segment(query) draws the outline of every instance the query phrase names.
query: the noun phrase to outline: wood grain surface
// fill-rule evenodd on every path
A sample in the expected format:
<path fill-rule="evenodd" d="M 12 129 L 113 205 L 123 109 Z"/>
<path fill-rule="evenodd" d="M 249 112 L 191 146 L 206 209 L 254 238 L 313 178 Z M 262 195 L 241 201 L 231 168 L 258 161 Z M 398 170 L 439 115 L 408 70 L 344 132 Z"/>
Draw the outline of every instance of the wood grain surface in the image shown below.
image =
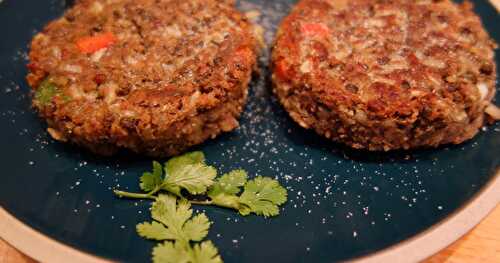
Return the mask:
<path fill-rule="evenodd" d="M 500 206 L 498 206 L 488 217 L 466 235 L 448 247 L 437 254 L 424 261 L 426 263 L 495 263 L 500 262 Z M 0 263 L 32 263 L 37 262 L 26 256 L 0 239 Z M 500 11 L 500 0 L 490 0 L 496 7 Z"/>
<path fill-rule="evenodd" d="M 500 262 L 500 206 L 498 206 L 488 217 L 466 235 L 442 251 L 426 260 L 425 263 L 489 263 L 496 263 Z"/>

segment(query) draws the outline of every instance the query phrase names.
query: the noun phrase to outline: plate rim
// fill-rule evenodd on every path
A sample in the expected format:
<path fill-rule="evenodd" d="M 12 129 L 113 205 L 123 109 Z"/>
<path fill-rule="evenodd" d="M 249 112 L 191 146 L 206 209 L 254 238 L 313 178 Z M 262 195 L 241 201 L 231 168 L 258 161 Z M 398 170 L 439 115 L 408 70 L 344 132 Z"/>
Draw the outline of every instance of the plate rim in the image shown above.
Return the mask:
<path fill-rule="evenodd" d="M 495 209 L 500 205 L 500 168 L 496 167 L 495 175 L 473 196 L 469 200 L 456 210 L 443 219 L 432 225 L 427 229 L 411 237 L 377 252 L 356 258 L 347 262 L 360 263 L 397 262 L 420 262 L 437 253 L 449 246 L 469 232 L 483 220 Z"/>
<path fill-rule="evenodd" d="M 445 248 L 467 233 L 493 211 L 500 203 L 500 168 L 497 167 L 494 177 L 489 180 L 485 186 L 462 206 L 442 220 L 414 236 L 379 251 L 360 257 L 349 260 L 348 262 L 362 263 L 389 262 L 419 262 L 431 256 Z M 12 215 L 0 205 L 0 237 L 9 244 L 34 259 L 43 262 L 66 263 L 68 258 L 72 258 L 73 263 L 107 263 L 113 261 L 80 250 L 50 237 L 32 228 Z"/>

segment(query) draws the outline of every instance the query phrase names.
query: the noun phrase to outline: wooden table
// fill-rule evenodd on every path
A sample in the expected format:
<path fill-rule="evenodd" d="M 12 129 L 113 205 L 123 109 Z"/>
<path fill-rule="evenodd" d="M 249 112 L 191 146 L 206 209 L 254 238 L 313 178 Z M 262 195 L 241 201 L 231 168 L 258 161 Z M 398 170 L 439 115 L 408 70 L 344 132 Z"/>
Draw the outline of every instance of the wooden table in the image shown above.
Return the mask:
<path fill-rule="evenodd" d="M 500 205 L 481 223 L 465 236 L 439 253 L 426 260 L 425 263 L 459 263 L 463 262 L 472 263 L 490 263 L 500 262 Z M 0 240 L 0 263 L 34 263 L 34 260 L 24 255 L 1 239 Z M 496 7 L 500 11 L 500 0 L 490 0 Z"/>

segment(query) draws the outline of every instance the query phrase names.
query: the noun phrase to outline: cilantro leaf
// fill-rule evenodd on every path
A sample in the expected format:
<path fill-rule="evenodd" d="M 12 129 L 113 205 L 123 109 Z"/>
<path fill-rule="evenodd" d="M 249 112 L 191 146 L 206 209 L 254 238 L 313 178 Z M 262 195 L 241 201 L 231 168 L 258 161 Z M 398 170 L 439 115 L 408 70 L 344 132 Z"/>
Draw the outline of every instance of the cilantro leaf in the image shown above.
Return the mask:
<path fill-rule="evenodd" d="M 162 166 L 159 162 L 155 161 L 153 163 L 153 171 L 151 172 L 144 172 L 140 179 L 141 183 L 140 182 L 140 187 L 143 191 L 147 192 L 155 190 L 158 186 L 159 188 L 163 182 L 163 168 Z"/>
<path fill-rule="evenodd" d="M 192 253 L 192 261 L 190 262 L 197 263 L 222 263 L 222 258 L 218 255 L 218 251 L 211 241 L 206 241 L 202 243 L 194 245 Z"/>
<path fill-rule="evenodd" d="M 287 194 L 286 189 L 281 186 L 278 181 L 272 179 L 267 177 L 261 177 L 259 176 L 247 183 L 244 188 L 244 191 L 240 197 L 240 202 L 242 206 L 240 207 L 239 212 L 243 215 L 247 215 L 252 212 L 258 215 L 262 215 L 266 217 L 271 216 L 279 215 L 279 207 L 277 206 L 286 202 Z"/>
<path fill-rule="evenodd" d="M 153 259 L 153 263 L 186 263 L 190 262 L 190 258 L 189 251 L 184 244 L 177 242 L 173 242 L 167 241 L 161 244 L 160 244 L 153 248 L 153 253 L 152 251 Z"/>
<path fill-rule="evenodd" d="M 159 240 L 171 240 L 175 239 L 174 233 L 163 225 L 157 222 L 153 221 L 152 223 L 146 222 L 139 224 L 138 224 L 136 228 L 139 235 L 143 237 L 148 239 Z"/>
<path fill-rule="evenodd" d="M 191 152 L 169 159 L 165 165 L 166 170 L 169 175 L 176 172 L 176 170 L 182 167 L 187 165 L 200 164 L 204 164 L 205 162 L 205 156 L 203 152 L 199 151 L 194 151 L 196 152 Z"/>
<path fill-rule="evenodd" d="M 215 168 L 205 164 L 205 157 L 202 151 L 187 153 L 177 157 L 172 158 L 166 163 L 165 168 L 167 175 L 164 182 L 164 189 L 174 193 L 179 196 L 181 196 L 181 188 L 185 189 L 192 194 L 201 194 L 206 192 L 208 187 L 212 185 L 217 173 Z"/>
<path fill-rule="evenodd" d="M 223 175 L 216 181 L 209 191 L 208 196 L 216 196 L 220 194 L 224 194 L 235 195 L 240 192 L 240 187 L 244 186 L 247 181 L 247 175 L 246 171 L 242 170 L 235 170 Z"/>
<path fill-rule="evenodd" d="M 217 180 L 208 191 L 208 195 L 211 199 L 214 204 L 228 208 L 239 209 L 239 197 L 235 195 L 240 192 L 241 188 L 247 181 L 247 173 L 243 170 L 234 170 L 224 175 Z"/>
<path fill-rule="evenodd" d="M 137 229 L 140 235 L 152 239 L 163 240 L 165 239 L 181 241 L 186 243 L 190 241 L 200 241 L 204 239 L 208 233 L 208 230 L 211 224 L 205 214 L 199 214 L 191 218 L 192 214 L 192 210 L 189 202 L 185 200 L 181 200 L 177 201 L 176 197 L 169 195 L 160 195 L 153 204 L 151 211 L 153 219 L 162 223 L 165 227 L 162 228 L 154 223 L 150 224 L 145 223 L 137 225 Z M 150 233 L 153 230 L 159 231 L 157 235 Z"/>
<path fill-rule="evenodd" d="M 207 235 L 208 234 L 208 230 L 211 224 L 209 220 L 206 216 L 205 214 L 199 214 L 195 216 L 190 220 L 185 223 L 182 230 L 186 235 L 189 240 L 196 241 L 200 241 L 204 239 Z"/>
<path fill-rule="evenodd" d="M 194 194 L 202 194 L 206 192 L 208 187 L 212 185 L 217 174 L 216 169 L 203 163 L 198 163 L 196 164 L 190 164 L 182 166 L 177 166 L 169 169 L 167 163 L 167 167 L 168 175 L 164 182 L 164 189 L 171 192 L 177 194 L 175 195 L 181 196 L 181 188 L 186 189 L 189 193 Z"/>
<path fill-rule="evenodd" d="M 188 201 L 184 200 L 178 200 L 175 196 L 169 195 L 159 195 L 153 205 L 151 211 L 152 216 L 155 221 L 151 223 L 142 223 L 137 226 L 137 230 L 140 235 L 146 238 L 158 240 L 169 240 L 157 246 L 153 249 L 153 262 L 165 262 L 206 263 L 217 263 L 222 262 L 217 250 L 209 240 L 191 247 L 191 241 L 202 241 L 207 235 L 211 223 L 205 214 L 199 214 L 191 218 L 192 214 L 192 210 Z"/>
<path fill-rule="evenodd" d="M 218 251 L 211 241 L 205 241 L 200 244 L 196 244 L 192 247 L 188 244 L 177 242 L 171 242 L 167 241 L 162 244 L 156 246 L 153 250 L 153 262 L 158 263 L 222 263 L 222 258 L 218 255 Z"/>
<path fill-rule="evenodd" d="M 192 215 L 192 211 L 189 203 L 185 200 L 181 200 L 177 203 L 176 197 L 169 195 L 159 195 L 153 205 L 151 210 L 151 214 L 153 219 L 160 222 L 165 225 L 167 229 L 171 232 L 171 236 L 173 240 L 180 240 L 185 242 L 189 241 L 188 237 L 183 231 L 183 226 L 186 222 Z"/>

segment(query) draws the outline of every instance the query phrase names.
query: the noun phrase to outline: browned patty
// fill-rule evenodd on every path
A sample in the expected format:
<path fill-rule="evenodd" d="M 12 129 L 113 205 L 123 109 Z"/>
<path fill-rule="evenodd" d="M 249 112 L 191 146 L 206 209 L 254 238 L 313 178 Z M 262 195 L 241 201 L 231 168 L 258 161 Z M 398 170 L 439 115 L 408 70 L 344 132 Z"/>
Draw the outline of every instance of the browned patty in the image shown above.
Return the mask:
<path fill-rule="evenodd" d="M 303 127 L 313 129 L 328 138 L 358 148 L 373 150 L 405 149 L 451 143 L 457 144 L 473 137 L 486 119 L 484 113 L 495 93 L 496 67 L 494 60 L 495 44 L 482 27 L 480 19 L 473 12 L 469 2 L 458 5 L 446 0 L 401 0 L 383 1 L 361 0 L 302 0 L 281 24 L 273 51 L 273 72 L 274 90 L 291 117 Z"/>
<path fill-rule="evenodd" d="M 60 18 L 48 24 L 43 31 L 34 37 L 31 45 L 28 81 L 35 92 L 33 104 L 43 118 L 47 120 L 50 134 L 57 140 L 68 141 L 84 146 L 99 154 L 111 154 L 122 148 L 154 156 L 166 156 L 176 154 L 224 131 L 230 131 L 238 126 L 238 119 L 247 96 L 247 87 L 256 63 L 257 45 L 253 32 L 254 28 L 243 15 L 234 9 L 232 1 L 202 0 L 128 0 L 116 1 L 80 0 Z M 101 46 L 99 50 L 88 50 L 88 41 Z"/>

